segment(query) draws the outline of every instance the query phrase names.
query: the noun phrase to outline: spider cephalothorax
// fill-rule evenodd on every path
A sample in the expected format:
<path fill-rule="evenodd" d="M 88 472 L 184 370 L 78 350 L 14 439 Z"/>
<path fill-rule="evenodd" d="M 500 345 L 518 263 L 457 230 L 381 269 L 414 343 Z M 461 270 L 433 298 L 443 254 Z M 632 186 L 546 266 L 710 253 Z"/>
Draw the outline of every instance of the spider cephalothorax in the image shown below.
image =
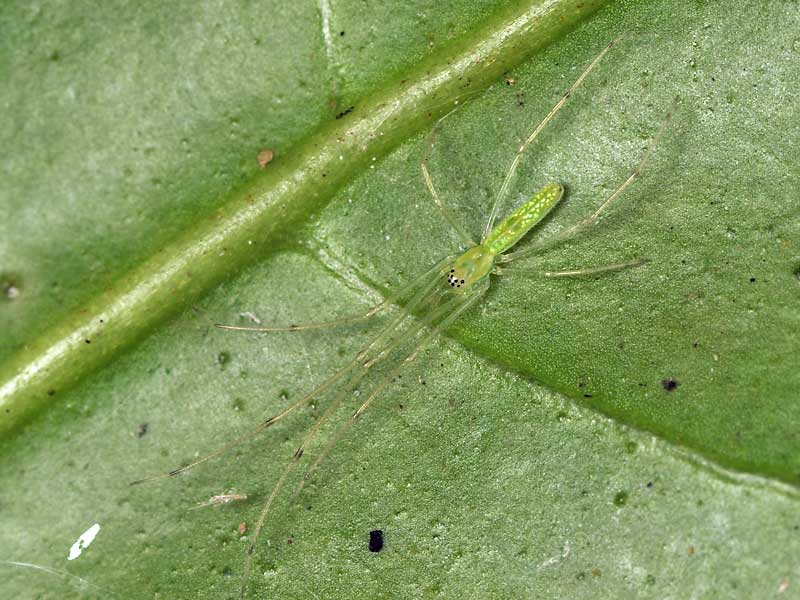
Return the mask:
<path fill-rule="evenodd" d="M 493 265 L 496 254 L 490 252 L 482 245 L 478 245 L 471 248 L 465 252 L 456 259 L 447 273 L 447 284 L 456 291 L 465 291 L 469 289 L 476 283 L 487 277 Z"/>

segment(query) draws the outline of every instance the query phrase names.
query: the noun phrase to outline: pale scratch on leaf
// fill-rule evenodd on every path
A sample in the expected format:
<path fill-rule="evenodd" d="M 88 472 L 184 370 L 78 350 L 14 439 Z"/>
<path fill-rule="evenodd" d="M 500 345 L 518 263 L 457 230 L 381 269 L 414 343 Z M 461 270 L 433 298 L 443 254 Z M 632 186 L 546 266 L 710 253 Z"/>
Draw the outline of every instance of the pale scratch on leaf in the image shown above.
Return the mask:
<path fill-rule="evenodd" d="M 333 64 L 333 43 L 330 28 L 331 9 L 329 0 L 320 0 L 320 8 L 322 16 L 322 31 L 325 44 L 326 55 L 329 63 Z"/>
<path fill-rule="evenodd" d="M 549 558 L 542 562 L 539 566 L 540 569 L 549 567 L 557 564 L 569 556 L 571 549 L 569 541 L 565 541 L 561 554 Z"/>
<path fill-rule="evenodd" d="M 231 503 L 235 501 L 242 501 L 247 499 L 247 495 L 245 494 L 225 493 L 227 494 L 214 495 L 206 501 L 198 504 L 188 510 L 194 510 L 196 509 L 214 505 L 222 505 Z"/>
<path fill-rule="evenodd" d="M 240 317 L 249 319 L 249 320 L 258 325 L 262 325 L 262 321 L 252 312 L 248 311 L 238 313 Z"/>

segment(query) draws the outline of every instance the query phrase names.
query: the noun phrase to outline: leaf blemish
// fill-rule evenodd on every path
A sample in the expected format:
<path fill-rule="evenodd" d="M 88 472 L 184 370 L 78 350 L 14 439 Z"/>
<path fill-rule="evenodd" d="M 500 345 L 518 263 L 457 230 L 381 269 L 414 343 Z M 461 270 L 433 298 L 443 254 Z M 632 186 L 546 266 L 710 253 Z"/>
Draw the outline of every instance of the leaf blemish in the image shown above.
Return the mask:
<path fill-rule="evenodd" d="M 370 552 L 376 553 L 381 551 L 384 543 L 382 530 L 370 530 L 370 537 L 368 547 Z"/>
<path fill-rule="evenodd" d="M 678 386 L 679 382 L 673 378 L 668 378 L 661 381 L 661 385 L 667 392 L 671 392 L 675 390 Z"/>

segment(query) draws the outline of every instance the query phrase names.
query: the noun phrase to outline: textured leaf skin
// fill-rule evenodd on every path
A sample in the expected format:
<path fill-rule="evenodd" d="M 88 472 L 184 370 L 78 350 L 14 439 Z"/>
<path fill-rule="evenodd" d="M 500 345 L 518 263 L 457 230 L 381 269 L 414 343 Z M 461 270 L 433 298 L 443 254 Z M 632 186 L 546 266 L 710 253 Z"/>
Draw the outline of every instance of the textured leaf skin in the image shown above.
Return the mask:
<path fill-rule="evenodd" d="M 624 30 L 629 33 L 543 135 L 522 165 L 507 211 L 549 180 L 563 183 L 568 195 L 535 233 L 549 234 L 585 216 L 626 176 L 677 95 L 674 122 L 637 185 L 598 229 L 541 257 L 543 269 L 593 266 L 638 257 L 651 259 L 646 267 L 583 281 L 510 277 L 495 282 L 484 303 L 418 360 L 342 443 L 292 507 L 284 497 L 257 555 L 252 597 L 396 598 L 475 597 L 665 598 L 758 597 L 797 592 L 799 454 L 796 356 L 799 336 L 798 127 L 791 93 L 800 81 L 797 5 L 791 3 L 612 3 L 525 61 L 447 120 L 431 156 L 431 172 L 444 198 L 476 236 L 517 145 L 600 48 Z M 493 3 L 404 4 L 398 11 L 336 2 L 332 6 L 333 59 L 326 53 L 318 7 L 224 5 L 181 15 L 158 4 L 126 8 L 8 5 L 2 9 L 0 69 L 4 76 L 3 176 L 0 272 L 21 294 L 0 304 L 3 358 L 10 361 L 36 339 L 83 310 L 182 238 L 226 216 L 227 201 L 262 179 L 255 157 L 267 146 L 288 162 L 330 123 L 357 118 L 360 100 L 380 94 L 516 8 Z M 193 274 L 210 282 L 192 292 L 178 286 L 165 316 L 107 355 L 61 391 L 31 420 L 16 422 L 0 447 L 3 558 L 62 568 L 124 598 L 236 598 L 245 549 L 239 523 L 251 525 L 279 472 L 324 406 L 310 408 L 264 437 L 178 480 L 130 489 L 128 481 L 189 462 L 284 406 L 345 361 L 370 334 L 367 327 L 275 337 L 226 334 L 209 328 L 209 320 L 233 320 L 244 310 L 280 324 L 354 313 L 455 248 L 455 240 L 433 210 L 418 170 L 427 125 L 409 124 L 387 155 L 348 166 L 329 203 L 296 207 L 297 214 L 234 268 Z M 43 598 L 109 596 L 41 572 L 3 566 L 2 597 Z M 69 546 L 95 521 L 103 528 L 78 561 L 66 562 Z M 229 490 L 249 494 L 247 503 L 188 511 L 198 503 Z M 368 552 L 369 531 L 384 531 L 384 550 Z M 192 297 L 200 312 L 182 308 Z"/>

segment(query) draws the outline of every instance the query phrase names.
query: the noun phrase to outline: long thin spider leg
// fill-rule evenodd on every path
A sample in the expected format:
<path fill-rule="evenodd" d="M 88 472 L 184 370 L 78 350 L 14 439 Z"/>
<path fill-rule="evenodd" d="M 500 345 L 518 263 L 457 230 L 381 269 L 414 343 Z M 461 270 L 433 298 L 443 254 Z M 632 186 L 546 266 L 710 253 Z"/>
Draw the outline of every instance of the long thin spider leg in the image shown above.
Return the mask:
<path fill-rule="evenodd" d="M 363 314 L 354 316 L 341 318 L 328 321 L 285 326 L 283 327 L 255 327 L 230 325 L 219 323 L 214 323 L 214 326 L 220 329 L 242 331 L 269 332 L 283 332 L 307 330 L 319 329 L 369 320 L 369 319 L 393 304 L 393 298 L 389 297 L 370 308 Z"/>
<path fill-rule="evenodd" d="M 497 268 L 493 272 L 499 275 L 514 275 L 518 274 L 533 275 L 552 278 L 579 276 L 586 276 L 638 267 L 646 263 L 646 259 L 639 258 L 633 260 L 595 267 L 568 270 L 552 271 L 541 271 L 529 269 L 520 269 L 516 268 L 504 269 Z"/>
<path fill-rule="evenodd" d="M 136 485 L 168 477 L 173 477 L 221 455 L 231 449 L 257 436 L 269 427 L 288 415 L 301 406 L 324 392 L 364 360 L 367 353 L 380 344 L 387 334 L 403 319 L 405 315 L 398 315 L 387 328 L 374 337 L 368 345 L 352 360 L 310 392 L 292 404 L 280 413 L 265 420 L 252 430 L 238 437 L 209 454 L 183 467 L 164 473 L 133 481 L 129 485 Z M 427 294 L 439 282 L 439 274 L 443 266 L 453 259 L 447 256 L 392 297 L 396 298 L 401 297 L 416 289 L 420 288 L 412 298 L 411 302 Z"/>
<path fill-rule="evenodd" d="M 240 592 L 241 600 L 245 597 L 251 571 L 254 552 L 260 533 L 266 523 L 269 513 L 274 502 L 283 488 L 289 476 L 299 463 L 307 447 L 319 432 L 322 427 L 337 410 L 345 398 L 360 382 L 368 374 L 369 367 L 365 367 L 353 376 L 337 394 L 335 398 L 306 435 L 298 448 L 294 453 L 281 476 L 273 488 L 260 514 L 254 530 L 253 535 L 247 548 L 247 554 Z"/>
<path fill-rule="evenodd" d="M 662 137 L 672 117 L 672 107 L 662 122 L 658 130 L 649 143 L 640 161 L 625 181 L 588 217 L 577 223 L 547 238 L 535 243 L 521 250 L 504 255 L 500 258 L 500 262 L 507 263 L 528 256 L 546 247 L 550 247 L 571 238 L 585 229 L 598 223 L 603 213 L 607 211 L 614 201 L 621 196 L 624 192 L 641 174 L 650 156 Z"/>
<path fill-rule="evenodd" d="M 215 327 L 227 330 L 262 332 L 284 332 L 319 329 L 367 320 L 396 303 L 405 295 L 412 291 L 414 287 L 424 281 L 440 268 L 446 262 L 452 258 L 448 257 L 435 265 L 404 288 L 395 293 L 388 296 L 381 302 L 371 307 L 363 314 L 315 323 L 309 323 L 279 327 L 258 327 L 242 326 L 214 323 Z"/>
<path fill-rule="evenodd" d="M 247 555 L 241 588 L 240 597 L 244 599 L 252 567 L 252 559 L 256 543 L 265 524 L 273 503 L 284 486 L 287 478 L 296 467 L 308 446 L 313 440 L 324 425 L 336 411 L 347 396 L 363 379 L 371 368 L 362 363 L 363 368 L 351 376 L 344 387 L 338 392 L 334 399 L 304 438 L 287 465 L 282 475 L 276 483 L 269 497 L 260 514 L 251 540 L 248 546 Z M 387 346 L 395 346 L 390 336 L 383 336 L 389 338 Z"/>
<path fill-rule="evenodd" d="M 518 166 L 524 153 L 528 147 L 545 127 L 560 110 L 566 102 L 605 55 L 621 38 L 617 38 L 608 44 L 593 60 L 539 124 L 519 148 L 514 158 L 493 204 L 488 221 L 484 230 L 481 241 L 485 241 L 493 229 L 500 203 L 506 194 Z"/>
<path fill-rule="evenodd" d="M 94 584 L 83 578 L 64 570 L 60 570 L 49 566 L 26 562 L 9 560 L 0 560 L 0 565 L 30 569 L 40 571 L 69 581 L 79 589 L 83 588 L 89 588 L 95 591 L 118 598 L 117 593 Z M 82 597 L 87 590 L 84 589 L 80 592 Z"/>
<path fill-rule="evenodd" d="M 370 395 L 367 399 L 355 412 L 352 417 L 355 422 L 374 400 L 399 372 L 402 368 L 414 360 L 426 344 L 436 335 L 450 325 L 478 299 L 488 288 L 488 280 L 470 296 L 465 299 L 459 297 L 458 302 L 445 304 L 436 318 L 447 312 L 452 311 L 426 334 L 410 355 L 406 358 L 386 376 L 380 385 Z"/>
<path fill-rule="evenodd" d="M 415 336 L 425 327 L 431 327 L 434 322 L 452 309 L 454 301 L 463 299 L 459 297 L 452 300 L 437 308 L 430 314 L 421 320 L 417 321 L 416 325 L 409 330 L 403 333 L 401 337 L 396 340 L 389 351 L 391 351 L 404 344 Z M 365 369 L 369 368 L 377 361 L 387 356 L 389 352 L 384 351 L 369 361 L 364 363 Z M 303 481 L 307 480 L 320 461 L 318 458 L 311 467 L 309 472 L 304 476 Z M 303 486 L 303 482 L 301 481 L 292 496 L 292 503 Z M 382 390 L 389 381 L 384 377 L 383 384 L 377 389 Z M 341 436 L 337 433 L 333 440 L 338 440 Z M 419 350 L 419 344 L 413 352 L 415 355 Z M 396 369 L 391 372 L 396 374 L 399 369 Z M 326 446 L 325 454 L 330 450 Z M 371 392 L 371 397 L 376 392 Z M 305 446 L 305 440 L 303 446 Z"/>
<path fill-rule="evenodd" d="M 372 343 L 363 350 L 358 353 L 357 358 L 362 368 L 337 395 L 335 399 L 306 435 L 295 453 L 295 458 L 300 458 L 309 444 L 316 436 L 323 425 L 338 408 L 350 390 L 354 389 L 366 375 L 370 368 L 388 356 L 400 345 L 415 335 L 426 324 L 425 320 L 417 324 L 412 325 L 409 331 L 400 331 L 397 337 L 393 337 L 394 333 L 399 329 L 404 321 L 410 319 L 410 314 L 420 309 L 425 302 L 432 298 L 435 287 L 440 284 L 439 278 L 432 278 L 430 285 L 421 288 L 406 308 L 408 312 L 396 317 Z M 368 357 L 370 351 L 375 352 L 374 356 Z"/>
<path fill-rule="evenodd" d="M 283 474 L 275 485 L 259 517 L 248 549 L 240 597 L 244 598 L 252 566 L 252 558 L 254 549 L 261 531 L 265 523 L 274 500 L 285 484 L 287 477 L 296 467 L 308 446 L 316 436 L 323 425 L 338 408 L 350 390 L 361 381 L 376 360 L 370 359 L 362 364 L 363 370 L 349 382 L 347 386 L 337 394 L 335 399 L 313 427 L 307 434 L 285 469 Z M 381 336 L 386 342 L 386 346 L 378 351 L 377 360 L 384 358 L 416 334 L 424 327 L 426 323 L 422 322 L 415 325 L 408 331 L 404 331 L 395 339 L 391 338 L 392 331 L 384 331 Z M 431 298 L 434 291 L 432 287 L 424 287 L 407 308 L 409 313 L 413 312 Z M 393 330 L 395 326 L 400 325 L 400 320 L 396 320 L 394 326 L 390 325 L 386 330 Z M 363 351 L 358 354 L 362 361 L 367 352 Z M 439 285 L 438 277 L 432 281 Z"/>
<path fill-rule="evenodd" d="M 391 353 L 405 338 L 405 333 L 397 339 L 392 339 L 393 333 L 410 314 L 417 310 L 432 297 L 435 288 L 441 284 L 442 266 L 450 261 L 452 257 L 447 257 L 438 263 L 417 281 L 417 291 L 406 306 L 406 311 L 396 317 L 361 351 L 351 363 L 361 364 L 363 368 L 359 374 L 352 378 L 331 404 L 306 436 L 273 489 L 261 513 L 249 545 L 242 585 L 241 598 L 245 594 L 251 568 L 253 550 L 270 510 L 272 504 L 285 483 L 286 479 L 301 458 L 306 448 L 329 417 L 333 414 L 349 392 L 357 385 L 375 363 Z M 376 356 L 367 358 L 372 351 L 377 352 Z"/>
<path fill-rule="evenodd" d="M 437 208 L 442 216 L 450 225 L 457 234 L 462 243 L 467 247 L 471 247 L 476 245 L 471 236 L 462 225 L 449 208 L 444 205 L 435 187 L 427 167 L 427 162 L 435 142 L 435 137 L 437 129 L 442 122 L 457 109 L 453 109 L 438 120 L 427 137 L 426 140 L 426 148 L 423 157 L 420 161 L 420 166 L 425 183 Z"/>
<path fill-rule="evenodd" d="M 299 458 L 304 452 L 308 445 L 316 435 L 324 423 L 340 406 L 349 390 L 353 389 L 363 378 L 371 367 L 391 354 L 394 350 L 403 345 L 415 336 L 425 327 L 429 327 L 444 314 L 451 310 L 451 303 L 447 303 L 437 308 L 431 313 L 422 319 L 415 321 L 409 329 L 401 332 L 397 338 L 388 340 L 387 344 L 375 355 L 362 363 L 363 369 L 354 385 L 348 385 L 348 389 L 339 393 L 325 413 L 306 436 L 296 452 L 296 457 Z M 435 296 L 432 294 L 420 300 L 416 306 L 407 308 L 411 311 L 416 311 L 427 300 Z M 291 498 L 293 502 L 297 492 L 299 492 L 299 487 Z"/>
<path fill-rule="evenodd" d="M 164 478 L 178 475 L 212 459 L 245 442 L 255 437 L 266 429 L 318 395 L 324 392 L 335 383 L 359 364 L 358 359 L 354 359 L 310 392 L 292 404 L 280 413 L 265 420 L 252 430 L 238 437 L 209 454 L 183 467 L 164 473 L 148 477 L 131 482 L 130 485 L 136 485 Z"/>
<path fill-rule="evenodd" d="M 396 316 L 378 335 L 374 337 L 368 345 L 359 352 L 351 363 L 353 367 L 357 364 L 361 364 L 365 372 L 357 380 L 353 387 L 362 379 L 364 374 L 375 364 L 387 356 L 396 346 L 397 342 L 391 338 L 393 334 L 408 317 L 408 315 L 420 309 L 422 305 L 432 297 L 432 293 L 441 283 L 442 266 L 450 262 L 451 258 L 447 257 L 438 263 L 415 282 L 416 293 L 411 297 L 403 312 Z M 330 415 L 326 412 L 308 434 L 297 451 L 298 457 L 302 454 L 309 441 L 315 436 L 317 431 Z M 333 402 L 330 409 L 331 414 L 343 399 L 343 395 Z M 375 352 L 374 356 L 369 357 L 370 352 Z"/>
<path fill-rule="evenodd" d="M 451 324 L 479 298 L 483 295 L 489 285 L 484 285 L 474 293 L 474 295 L 466 299 L 462 299 L 463 303 L 455 309 L 439 323 L 433 326 L 430 330 L 414 349 L 402 362 L 383 378 L 377 388 L 372 391 L 367 399 L 335 434 L 316 459 L 312 463 L 293 493 L 292 500 L 293 502 L 320 465 L 340 440 L 349 430 L 374 400 L 391 382 L 403 368 L 415 360 L 420 351 L 437 335 Z M 441 312 L 438 317 L 453 306 L 447 305 L 446 309 Z"/>
<path fill-rule="evenodd" d="M 351 377 L 343 388 L 338 392 L 336 397 L 307 434 L 285 468 L 281 476 L 273 488 L 260 514 L 252 537 L 247 549 L 247 554 L 239 598 L 244 598 L 252 568 L 252 559 L 257 541 L 266 521 L 273 503 L 284 486 L 287 478 L 299 463 L 307 446 L 313 439 L 327 420 L 331 417 L 346 396 L 357 386 L 367 373 L 367 369 L 362 369 Z"/>
<path fill-rule="evenodd" d="M 543 276 L 552 278 L 580 276 L 586 276 L 638 267 L 646 263 L 647 259 L 634 259 L 634 260 L 601 266 L 570 270 L 552 271 L 547 271 L 543 272 Z"/>
<path fill-rule="evenodd" d="M 358 353 L 356 357 L 357 362 L 365 359 L 368 353 L 376 348 L 385 338 L 390 336 L 402 320 L 419 309 L 422 304 L 430 298 L 430 294 L 436 287 L 442 283 L 443 267 L 451 262 L 453 257 L 447 257 L 440 261 L 422 277 L 418 280 L 420 283 L 414 295 L 410 298 L 403 311 L 392 320 L 379 335 L 374 338 L 372 342 Z M 364 366 L 370 366 L 369 361 L 365 361 Z M 378 357 L 381 357 L 380 351 Z M 427 277 L 427 281 L 423 280 Z M 377 359 L 369 359 L 373 361 Z"/>
<path fill-rule="evenodd" d="M 269 511 L 277 495 L 281 490 L 287 478 L 299 463 L 299 459 L 295 456 L 288 464 L 280 478 L 274 487 L 259 517 L 252 540 L 247 548 L 247 555 L 240 593 L 240 600 L 244 599 L 252 565 L 252 558 L 255 546 L 258 536 L 269 513 Z"/>
<path fill-rule="evenodd" d="M 362 368 L 347 384 L 337 395 L 335 399 L 306 435 L 295 453 L 295 458 L 300 458 L 328 419 L 335 413 L 347 395 L 351 391 L 361 382 L 372 367 L 387 357 L 397 348 L 416 335 L 426 324 L 425 320 L 416 323 L 408 330 L 400 332 L 397 338 L 387 337 L 384 347 L 374 356 L 362 363 Z"/>

